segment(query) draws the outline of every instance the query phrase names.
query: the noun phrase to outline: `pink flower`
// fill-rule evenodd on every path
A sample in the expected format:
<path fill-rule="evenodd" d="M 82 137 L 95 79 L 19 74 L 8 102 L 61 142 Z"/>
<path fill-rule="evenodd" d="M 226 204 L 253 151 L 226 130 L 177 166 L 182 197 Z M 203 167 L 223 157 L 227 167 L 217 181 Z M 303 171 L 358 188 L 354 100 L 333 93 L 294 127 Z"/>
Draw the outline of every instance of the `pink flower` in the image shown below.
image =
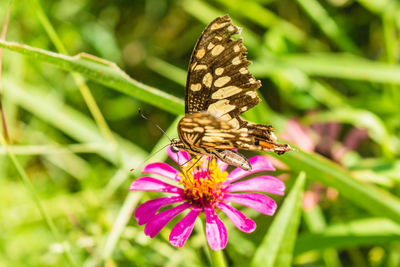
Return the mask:
<path fill-rule="evenodd" d="M 210 247 L 214 250 L 220 250 L 225 248 L 227 243 L 227 232 L 223 222 L 217 217 L 217 212 L 223 211 L 235 226 L 240 230 L 247 233 L 253 232 L 256 227 L 255 222 L 230 205 L 231 202 L 243 205 L 254 209 L 264 214 L 273 215 L 277 207 L 276 203 L 272 198 L 260 193 L 250 192 L 254 191 L 284 195 L 285 186 L 282 181 L 272 176 L 264 175 L 241 181 L 239 180 L 250 174 L 263 171 L 274 171 L 275 169 L 264 156 L 256 156 L 249 159 L 252 166 L 252 171 L 245 171 L 238 168 L 229 173 L 226 170 L 228 165 L 218 160 L 213 160 L 209 163 L 207 157 L 193 159 L 185 164 L 190 158 L 189 153 L 181 151 L 175 154 L 168 146 L 167 151 L 170 157 L 182 166 L 181 172 L 169 165 L 161 162 L 148 164 L 144 169 L 143 173 L 155 174 L 171 180 L 175 185 L 148 176 L 140 178 L 131 183 L 130 191 L 155 191 L 169 193 L 173 195 L 150 200 L 144 203 L 137 208 L 134 215 L 140 225 L 145 224 L 144 233 L 152 238 L 157 235 L 164 226 L 173 218 L 187 209 L 191 210 L 173 228 L 170 234 L 169 241 L 173 246 L 182 247 L 192 232 L 196 218 L 204 211 L 206 222 L 206 236 Z M 158 212 L 161 207 L 177 203 L 175 207 Z"/>

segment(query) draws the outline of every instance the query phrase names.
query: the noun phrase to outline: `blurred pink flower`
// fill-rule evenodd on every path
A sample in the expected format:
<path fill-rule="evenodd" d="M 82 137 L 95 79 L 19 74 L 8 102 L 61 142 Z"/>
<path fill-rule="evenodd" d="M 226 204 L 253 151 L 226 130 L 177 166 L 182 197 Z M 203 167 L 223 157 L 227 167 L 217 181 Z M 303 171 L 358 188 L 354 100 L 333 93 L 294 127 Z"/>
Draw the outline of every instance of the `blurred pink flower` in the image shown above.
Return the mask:
<path fill-rule="evenodd" d="M 364 140 L 368 138 L 367 130 L 359 128 L 351 128 L 341 139 L 342 124 L 336 122 L 316 123 L 309 127 L 302 125 L 297 120 L 289 120 L 286 126 L 284 133 L 280 135 L 283 140 L 295 143 L 301 150 L 309 152 L 314 151 L 334 160 L 334 161 L 339 162 L 343 159 L 346 153 L 352 150 L 356 150 Z M 341 143 L 339 139 L 343 140 Z"/>
<path fill-rule="evenodd" d="M 309 127 L 302 125 L 297 121 L 292 119 L 288 121 L 285 131 L 280 136 L 283 140 L 294 143 L 302 150 L 308 152 L 316 152 L 339 163 L 343 161 L 346 154 L 347 153 L 352 150 L 356 150 L 364 140 L 368 138 L 367 130 L 351 127 L 343 137 L 343 141 L 340 143 L 341 136 L 342 124 L 337 122 L 317 123 L 314 124 Z M 317 183 L 312 185 L 311 186 L 311 190 L 306 190 L 303 200 L 303 206 L 305 210 L 309 210 L 315 207 L 319 203 L 326 199 L 332 200 L 337 198 L 338 193 L 335 189 L 326 187 Z M 274 166 L 280 166 L 274 161 Z"/>
<path fill-rule="evenodd" d="M 287 122 L 285 130 L 280 136 L 281 139 L 291 142 L 295 144 L 302 150 L 307 152 L 314 151 L 315 149 L 315 143 L 317 142 L 315 137 L 313 138 L 311 131 L 306 127 L 302 125 L 297 121 L 292 119 L 291 119 Z"/>
<path fill-rule="evenodd" d="M 131 183 L 130 191 L 155 191 L 169 193 L 173 195 L 150 200 L 144 203 L 137 208 L 134 215 L 140 225 L 145 224 L 144 233 L 152 238 L 156 236 L 167 223 L 186 209 L 190 209 L 186 216 L 175 225 L 170 234 L 169 241 L 173 246 L 182 247 L 192 232 L 196 218 L 204 211 L 206 222 L 206 236 L 210 247 L 214 250 L 220 250 L 226 247 L 228 237 L 226 229 L 222 221 L 218 217 L 216 213 L 220 210 L 225 213 L 235 226 L 240 230 L 247 233 L 253 232 L 256 227 L 255 222 L 230 205 L 231 202 L 250 207 L 264 214 L 273 215 L 277 207 L 276 203 L 272 198 L 260 193 L 250 192 L 254 191 L 284 195 L 285 185 L 281 180 L 272 176 L 264 175 L 237 182 L 239 180 L 250 174 L 263 171 L 274 171 L 275 169 L 264 156 L 256 156 L 249 159 L 252 166 L 252 171 L 245 171 L 238 168 L 229 173 L 226 170 L 228 165 L 218 160 L 212 160 L 209 164 L 207 156 L 199 160 L 195 158 L 186 163 L 190 158 L 189 153 L 181 151 L 175 154 L 168 146 L 167 151 L 170 157 L 176 161 L 182 168 L 181 172 L 166 163 L 159 162 L 149 164 L 144 168 L 143 173 L 155 174 L 170 179 L 180 185 L 176 186 L 148 176 L 140 178 Z M 175 203 L 181 203 L 174 207 L 158 212 L 160 208 Z"/>

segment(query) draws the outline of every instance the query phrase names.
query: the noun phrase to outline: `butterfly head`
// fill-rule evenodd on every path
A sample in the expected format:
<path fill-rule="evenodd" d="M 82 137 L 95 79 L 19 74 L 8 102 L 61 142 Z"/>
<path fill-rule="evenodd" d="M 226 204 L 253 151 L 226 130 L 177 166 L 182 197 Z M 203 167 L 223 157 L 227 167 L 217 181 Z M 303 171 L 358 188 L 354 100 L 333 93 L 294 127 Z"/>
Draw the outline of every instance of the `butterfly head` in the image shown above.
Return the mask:
<path fill-rule="evenodd" d="M 183 142 L 179 139 L 178 138 L 174 138 L 173 140 L 172 138 L 170 145 L 171 151 L 176 153 L 180 151 L 180 150 L 184 150 L 184 146 Z"/>

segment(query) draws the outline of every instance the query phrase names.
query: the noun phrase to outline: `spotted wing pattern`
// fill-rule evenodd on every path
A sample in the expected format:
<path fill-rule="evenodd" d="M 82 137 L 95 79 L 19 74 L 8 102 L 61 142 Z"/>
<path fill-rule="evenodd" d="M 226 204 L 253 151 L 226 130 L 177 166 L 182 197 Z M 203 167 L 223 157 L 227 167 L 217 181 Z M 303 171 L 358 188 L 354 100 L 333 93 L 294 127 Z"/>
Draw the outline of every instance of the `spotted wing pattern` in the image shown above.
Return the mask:
<path fill-rule="evenodd" d="M 251 170 L 251 165 L 245 157 L 233 149 L 262 150 L 281 154 L 291 149 L 289 145 L 276 143 L 276 139 L 271 125 L 253 124 L 240 118 L 240 114 L 257 105 L 260 101 L 256 91 L 261 85 L 248 71 L 249 62 L 246 57 L 246 49 L 242 42 L 242 38 L 235 40 L 230 37 L 241 32 L 240 28 L 232 24 L 231 18 L 227 15 L 217 18 L 208 25 L 198 40 L 190 60 L 186 87 L 185 108 L 185 115 L 178 124 L 179 139 L 171 141 L 171 146 L 176 150 L 182 149 L 196 155 L 205 155 L 214 156 L 231 165 L 239 167 L 245 170 Z"/>
<path fill-rule="evenodd" d="M 240 119 L 239 115 L 249 109 L 257 105 L 260 101 L 256 91 L 261 85 L 260 81 L 255 80 L 254 76 L 249 73 L 248 68 L 250 64 L 246 57 L 246 49 L 242 42 L 242 38 L 234 40 L 230 37 L 240 33 L 240 28 L 232 24 L 231 18 L 228 15 L 218 18 L 211 22 L 204 31 L 197 42 L 191 57 L 187 79 L 185 106 L 185 112 L 188 114 L 205 111 L 212 114 L 216 117 L 229 122 L 235 129 L 245 125 L 247 123 Z"/>
<path fill-rule="evenodd" d="M 236 148 L 241 149 L 257 151 L 279 152 L 283 152 L 287 151 L 288 145 L 275 143 L 276 139 L 272 132 L 273 128 L 268 125 L 249 124 L 248 127 L 243 127 L 239 129 L 234 128 L 229 122 L 218 118 L 211 114 L 206 112 L 197 112 L 199 113 L 188 114 L 183 118 L 181 120 L 178 125 L 179 131 L 179 136 L 182 141 L 194 151 L 198 154 L 212 154 L 212 150 L 232 149 Z"/>

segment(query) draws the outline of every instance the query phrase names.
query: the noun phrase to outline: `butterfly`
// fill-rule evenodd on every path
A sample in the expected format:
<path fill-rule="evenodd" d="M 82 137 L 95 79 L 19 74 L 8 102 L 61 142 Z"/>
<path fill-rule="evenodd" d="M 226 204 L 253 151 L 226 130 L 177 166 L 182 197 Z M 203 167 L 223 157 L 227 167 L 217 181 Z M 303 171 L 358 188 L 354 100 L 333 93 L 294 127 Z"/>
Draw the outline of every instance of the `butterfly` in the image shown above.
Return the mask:
<path fill-rule="evenodd" d="M 274 152 L 278 154 L 282 154 L 292 149 L 288 144 L 278 144 L 271 125 L 254 124 L 241 118 L 241 114 L 257 105 L 260 101 L 256 91 L 261 86 L 261 82 L 255 79 L 253 75 L 249 73 L 248 67 L 251 63 L 246 57 L 246 47 L 242 44 L 243 38 L 235 40 L 230 37 L 236 34 L 240 34 L 241 29 L 233 24 L 229 15 L 217 18 L 210 23 L 203 32 L 197 42 L 191 56 L 186 84 L 185 107 L 185 115 L 178 123 L 178 133 L 179 139 L 172 139 L 170 146 L 172 151 L 177 152 L 182 149 L 193 155 L 215 157 L 228 164 L 248 171 L 253 168 L 246 158 L 235 149 Z"/>

